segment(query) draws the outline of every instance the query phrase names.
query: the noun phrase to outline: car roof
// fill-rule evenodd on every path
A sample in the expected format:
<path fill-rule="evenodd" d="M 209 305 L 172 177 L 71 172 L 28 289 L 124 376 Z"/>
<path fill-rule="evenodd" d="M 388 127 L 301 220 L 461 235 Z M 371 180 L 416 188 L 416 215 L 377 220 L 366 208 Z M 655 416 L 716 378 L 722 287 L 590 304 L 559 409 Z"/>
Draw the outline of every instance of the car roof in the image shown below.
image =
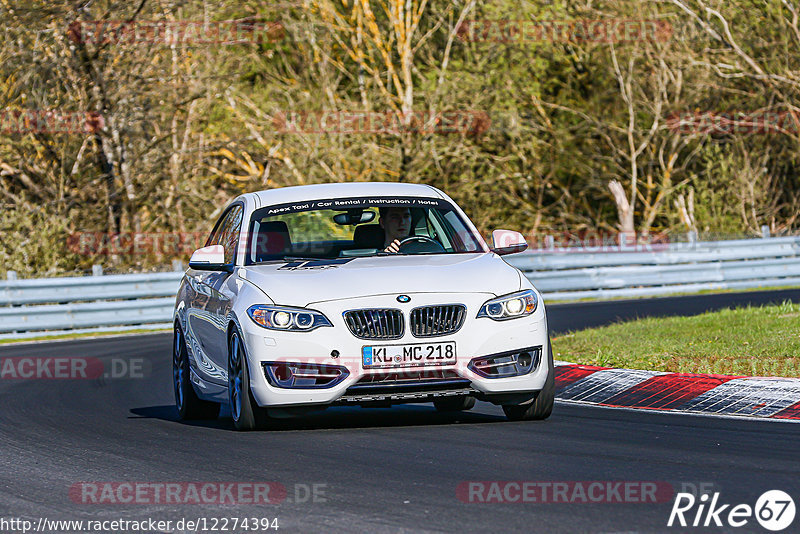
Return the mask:
<path fill-rule="evenodd" d="M 285 187 L 251 193 L 256 199 L 257 207 L 267 206 L 286 203 L 333 198 L 341 198 L 365 196 L 392 196 L 445 198 L 438 189 L 427 185 L 421 184 L 386 182 L 348 182 Z"/>

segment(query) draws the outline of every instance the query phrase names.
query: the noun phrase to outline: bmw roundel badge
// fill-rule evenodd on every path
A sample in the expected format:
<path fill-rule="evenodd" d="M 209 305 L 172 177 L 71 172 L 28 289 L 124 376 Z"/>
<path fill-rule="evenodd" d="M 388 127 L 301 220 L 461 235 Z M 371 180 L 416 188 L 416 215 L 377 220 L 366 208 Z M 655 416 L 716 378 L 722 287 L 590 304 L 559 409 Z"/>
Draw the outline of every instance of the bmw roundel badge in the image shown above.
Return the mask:
<path fill-rule="evenodd" d="M 411 299 L 410 296 L 406 295 L 400 295 L 398 296 L 397 296 L 396 300 L 401 303 L 405 303 L 410 302 Z"/>

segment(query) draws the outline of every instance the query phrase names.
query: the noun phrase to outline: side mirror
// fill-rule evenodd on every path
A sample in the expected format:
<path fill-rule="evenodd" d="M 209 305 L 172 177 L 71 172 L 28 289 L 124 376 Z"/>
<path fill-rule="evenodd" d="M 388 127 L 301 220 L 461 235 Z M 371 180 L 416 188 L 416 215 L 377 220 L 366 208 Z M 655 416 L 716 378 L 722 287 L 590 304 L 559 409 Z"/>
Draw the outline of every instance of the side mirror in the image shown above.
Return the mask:
<path fill-rule="evenodd" d="M 500 255 L 506 255 L 521 252 L 527 249 L 528 245 L 524 237 L 521 233 L 515 231 L 498 229 L 492 232 L 492 236 L 493 244 L 492 251 Z"/>
<path fill-rule="evenodd" d="M 196 270 L 217 271 L 223 271 L 232 272 L 234 266 L 225 264 L 225 258 L 224 247 L 221 245 L 211 245 L 196 250 L 192 255 L 189 262 L 189 267 Z"/>

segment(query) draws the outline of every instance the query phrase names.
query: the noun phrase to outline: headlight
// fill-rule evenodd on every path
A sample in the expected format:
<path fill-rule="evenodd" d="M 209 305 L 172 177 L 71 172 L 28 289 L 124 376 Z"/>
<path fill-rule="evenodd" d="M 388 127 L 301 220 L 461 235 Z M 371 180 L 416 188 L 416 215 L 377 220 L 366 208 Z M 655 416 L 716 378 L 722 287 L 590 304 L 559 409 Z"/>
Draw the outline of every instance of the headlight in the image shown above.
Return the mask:
<path fill-rule="evenodd" d="M 330 322 L 322 313 L 312 310 L 279 306 L 253 305 L 246 312 L 255 323 L 267 329 L 289 331 L 309 331 L 319 327 L 328 326 L 333 326 Z"/>
<path fill-rule="evenodd" d="M 481 308 L 477 317 L 487 317 L 498 321 L 511 319 L 530 315 L 535 311 L 538 305 L 538 299 L 534 290 L 527 290 L 500 297 L 487 301 Z"/>

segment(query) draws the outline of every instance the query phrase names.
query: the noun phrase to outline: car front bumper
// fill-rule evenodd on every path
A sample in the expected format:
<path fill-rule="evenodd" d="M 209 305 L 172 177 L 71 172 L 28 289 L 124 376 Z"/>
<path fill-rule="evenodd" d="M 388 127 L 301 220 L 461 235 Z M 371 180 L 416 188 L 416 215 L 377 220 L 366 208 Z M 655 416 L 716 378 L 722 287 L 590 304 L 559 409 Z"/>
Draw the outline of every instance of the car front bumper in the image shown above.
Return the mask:
<path fill-rule="evenodd" d="M 475 317 L 482 304 L 494 296 L 490 294 L 410 294 L 411 302 L 403 304 L 395 301 L 395 295 L 389 295 L 315 303 L 308 306 L 325 314 L 333 325 L 308 332 L 290 332 L 269 330 L 256 325 L 247 317 L 240 321 L 244 335 L 249 363 L 251 392 L 258 405 L 264 407 L 285 407 L 367 402 L 371 400 L 402 403 L 429 400 L 431 392 L 439 392 L 435 396 L 471 394 L 487 399 L 528 398 L 543 388 L 548 374 L 548 337 L 546 315 L 541 299 L 538 308 L 530 316 L 503 321 Z M 452 335 L 424 338 L 413 337 L 407 326 L 403 338 L 389 341 L 365 340 L 357 338 L 349 331 L 342 314 L 346 310 L 369 308 L 399 308 L 407 319 L 412 308 L 420 306 L 459 303 L 466 305 L 467 313 L 463 326 Z M 431 378 L 395 390 L 395 394 L 389 395 L 385 387 L 371 391 L 360 387 L 368 376 L 397 372 L 398 368 L 386 369 L 365 369 L 362 362 L 362 347 L 369 346 L 428 343 L 455 341 L 457 358 L 454 364 L 441 366 L 405 367 L 401 371 L 411 373 L 422 370 L 444 373 L 453 379 L 439 385 Z M 266 378 L 263 366 L 264 362 L 300 363 L 344 367 L 349 375 L 331 388 L 284 388 L 271 385 Z M 486 378 L 467 367 L 474 358 L 530 347 L 542 347 L 538 365 L 528 374 L 505 378 Z"/>

